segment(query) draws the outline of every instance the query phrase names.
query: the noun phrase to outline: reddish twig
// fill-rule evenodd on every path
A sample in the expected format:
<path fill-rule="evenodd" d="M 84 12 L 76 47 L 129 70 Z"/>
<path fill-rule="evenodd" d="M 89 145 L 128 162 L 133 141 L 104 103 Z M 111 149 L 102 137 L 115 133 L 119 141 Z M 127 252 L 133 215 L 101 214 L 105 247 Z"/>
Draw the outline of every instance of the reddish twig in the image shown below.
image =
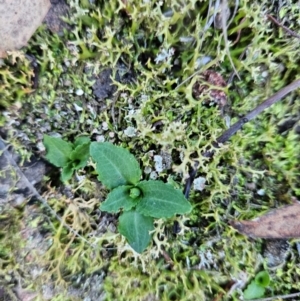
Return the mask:
<path fill-rule="evenodd" d="M 232 42 L 232 47 L 234 45 L 240 40 L 242 28 L 240 29 L 239 29 L 237 33 L 237 37 L 233 43 Z M 240 25 L 244 22 L 246 21 L 246 17 L 244 17 L 241 21 L 239 25 Z"/>
<path fill-rule="evenodd" d="M 267 14 L 267 18 L 277 25 L 282 28 L 288 33 L 292 36 L 296 37 L 300 39 L 300 35 L 290 29 L 282 24 L 275 18 L 271 15 Z"/>

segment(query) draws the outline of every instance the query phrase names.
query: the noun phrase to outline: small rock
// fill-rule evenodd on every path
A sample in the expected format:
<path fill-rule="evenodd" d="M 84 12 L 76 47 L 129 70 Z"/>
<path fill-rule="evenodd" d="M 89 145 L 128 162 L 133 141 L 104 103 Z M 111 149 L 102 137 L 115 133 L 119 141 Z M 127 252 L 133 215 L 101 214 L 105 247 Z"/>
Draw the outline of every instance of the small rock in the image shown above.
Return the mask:
<path fill-rule="evenodd" d="M 77 89 L 75 93 L 76 95 L 81 96 L 85 93 L 84 92 L 82 89 Z"/>

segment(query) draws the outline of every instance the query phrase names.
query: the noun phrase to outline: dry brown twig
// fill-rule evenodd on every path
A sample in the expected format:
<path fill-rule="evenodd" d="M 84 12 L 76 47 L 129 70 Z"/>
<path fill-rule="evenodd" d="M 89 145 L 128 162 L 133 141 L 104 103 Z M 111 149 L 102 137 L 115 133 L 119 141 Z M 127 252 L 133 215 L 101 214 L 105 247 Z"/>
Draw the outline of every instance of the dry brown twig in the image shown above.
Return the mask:
<path fill-rule="evenodd" d="M 228 37 L 227 32 L 227 26 L 228 28 L 226 17 L 226 9 L 228 9 L 228 1 L 226 0 L 222 0 L 221 6 L 221 10 L 222 28 L 224 38 L 225 46 L 225 47 L 229 60 L 234 71 L 239 80 L 241 80 L 237 70 L 236 69 L 234 64 L 230 53 Z M 238 6 L 238 1 L 236 1 L 235 8 L 236 10 Z M 233 17 L 234 19 L 234 16 Z"/>
<path fill-rule="evenodd" d="M 218 148 L 220 144 L 223 144 L 231 138 L 237 131 L 241 129 L 243 125 L 256 117 L 264 110 L 268 108 L 275 103 L 279 101 L 288 94 L 293 91 L 300 87 L 300 79 L 297 79 L 290 84 L 283 88 L 273 95 L 267 99 L 262 103 L 243 117 L 241 118 L 227 130 L 218 138 L 214 144 L 215 147 Z M 188 198 L 191 187 L 195 177 L 197 173 L 198 162 L 196 161 L 194 166 L 192 167 L 190 172 L 190 176 L 187 180 L 184 191 L 185 197 Z M 208 150 L 202 154 L 203 157 L 210 158 L 214 155 L 214 150 Z"/>
<path fill-rule="evenodd" d="M 253 110 L 251 111 L 234 124 L 217 139 L 217 143 L 224 143 L 229 140 L 231 136 L 235 134 L 244 124 L 253 119 L 258 115 L 264 110 L 268 108 L 275 103 L 279 101 L 285 96 L 291 92 L 299 88 L 300 86 L 300 79 L 299 79 L 297 80 L 296 80 L 279 91 L 259 105 Z"/>
<path fill-rule="evenodd" d="M 7 147 L 4 142 L 2 138 L 0 136 L 0 156 L 2 152 L 2 154 L 14 169 L 16 173 L 30 191 L 31 193 L 31 197 L 34 197 L 43 204 L 45 208 L 50 211 L 53 216 L 61 223 L 61 225 L 67 229 L 74 235 L 80 239 L 93 248 L 97 247 L 93 244 L 92 244 L 75 230 L 64 222 L 64 221 L 50 206 L 47 202 L 39 193 L 30 181 L 26 177 L 21 169 L 7 150 Z M 104 248 L 102 249 L 106 249 L 108 248 Z"/>
<path fill-rule="evenodd" d="M 276 18 L 271 15 L 267 14 L 267 18 L 277 25 L 282 28 L 288 33 L 292 36 L 300 39 L 300 35 L 297 33 L 293 31 L 279 22 Z"/>

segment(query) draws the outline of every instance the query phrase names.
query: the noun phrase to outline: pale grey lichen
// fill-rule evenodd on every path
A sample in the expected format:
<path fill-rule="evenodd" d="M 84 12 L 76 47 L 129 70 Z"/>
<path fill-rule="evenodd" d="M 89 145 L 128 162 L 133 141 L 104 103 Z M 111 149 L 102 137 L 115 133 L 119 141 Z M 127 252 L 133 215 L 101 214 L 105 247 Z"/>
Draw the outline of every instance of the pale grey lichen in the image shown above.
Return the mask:
<path fill-rule="evenodd" d="M 153 171 L 150 173 L 150 179 L 155 180 L 159 177 L 158 176 L 157 172 Z"/>
<path fill-rule="evenodd" d="M 162 62 L 167 61 L 174 55 L 175 51 L 174 47 L 169 49 L 162 49 L 160 53 L 159 53 L 155 59 L 155 63 L 158 64 Z"/>
<path fill-rule="evenodd" d="M 195 178 L 194 183 L 194 189 L 198 191 L 201 191 L 205 189 L 205 185 L 206 179 L 203 177 L 197 177 L 199 178 Z"/>
<path fill-rule="evenodd" d="M 164 168 L 163 164 L 163 160 L 162 156 L 158 155 L 154 155 L 154 158 L 153 159 L 155 163 L 155 169 L 158 173 L 162 172 Z"/>
<path fill-rule="evenodd" d="M 135 137 L 136 135 L 136 129 L 134 127 L 130 126 L 128 127 L 124 130 L 124 134 L 128 137 Z"/>

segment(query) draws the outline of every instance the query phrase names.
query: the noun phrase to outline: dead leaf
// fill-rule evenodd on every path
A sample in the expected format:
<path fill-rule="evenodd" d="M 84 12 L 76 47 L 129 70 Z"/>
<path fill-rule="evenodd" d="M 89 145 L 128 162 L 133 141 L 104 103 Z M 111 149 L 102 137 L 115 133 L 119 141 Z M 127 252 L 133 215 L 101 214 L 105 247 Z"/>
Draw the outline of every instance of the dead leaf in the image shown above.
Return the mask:
<path fill-rule="evenodd" d="M 10 51 L 18 49 L 26 45 L 27 42 L 33 34 L 40 24 L 41 24 L 51 5 L 50 0 L 20 0 L 16 1 L 6 0 L 2 0 L 0 3 L 0 39 L 1 43 L 0 50 L 0 57 L 6 57 L 6 51 Z"/>
<path fill-rule="evenodd" d="M 203 78 L 203 81 L 196 81 L 192 88 L 193 98 L 198 99 L 201 97 L 207 95 L 209 97 L 203 101 L 208 104 L 212 102 L 216 104 L 220 107 L 224 107 L 227 103 L 227 96 L 223 89 L 227 86 L 227 82 L 223 79 L 222 75 L 212 70 L 206 70 L 199 75 Z M 217 88 L 220 87 L 220 89 Z"/>
<path fill-rule="evenodd" d="M 230 225 L 237 229 L 241 233 L 254 238 L 267 238 L 272 239 L 277 238 L 281 239 L 296 238 L 300 238 L 300 203 L 296 201 L 291 205 L 287 206 L 277 209 L 273 210 L 262 216 L 253 220 L 247 221 L 231 221 Z"/>

